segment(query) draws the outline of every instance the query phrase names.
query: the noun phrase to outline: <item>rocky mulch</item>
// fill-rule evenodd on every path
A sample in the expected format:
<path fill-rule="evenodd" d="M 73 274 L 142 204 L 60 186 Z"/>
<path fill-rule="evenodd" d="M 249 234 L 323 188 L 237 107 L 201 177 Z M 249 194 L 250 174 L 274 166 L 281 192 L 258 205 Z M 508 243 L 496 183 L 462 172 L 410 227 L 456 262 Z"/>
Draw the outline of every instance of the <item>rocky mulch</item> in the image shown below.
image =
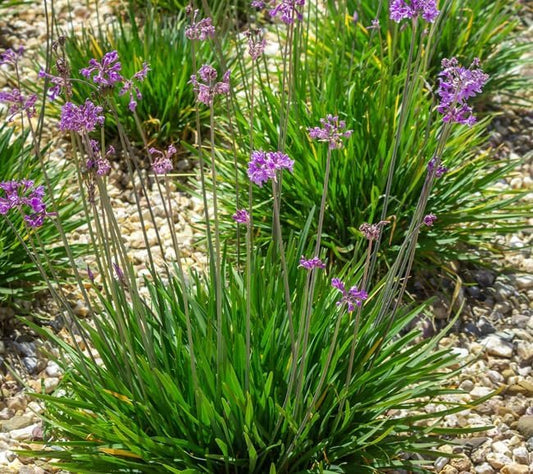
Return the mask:
<path fill-rule="evenodd" d="M 481 405 L 444 418 L 443 425 L 449 427 L 492 427 L 469 437 L 453 440 L 455 445 L 442 447 L 442 455 L 434 464 L 434 471 L 447 474 L 524 474 L 533 471 L 533 259 L 531 252 L 533 221 L 531 229 L 500 238 L 497 243 L 510 249 L 501 260 L 493 262 L 490 269 L 472 269 L 463 275 L 465 284 L 459 296 L 466 304 L 460 320 L 452 332 L 442 340 L 442 346 L 454 351 L 464 360 L 472 360 L 450 384 L 464 392 L 448 399 L 470 401 L 496 391 L 496 395 Z M 14 452 L 18 449 L 31 449 L 42 437 L 42 405 L 28 396 L 29 389 L 54 394 L 62 376 L 59 367 L 51 359 L 58 354 L 55 349 L 28 330 L 18 327 L 9 338 L 0 341 L 0 363 L 7 359 L 13 371 L 3 373 L 0 388 L 0 472 L 12 472 L 40 474 L 59 471 L 38 459 L 21 457 Z M 44 41 L 46 28 L 42 7 L 38 1 L 9 11 L 0 18 L 0 48 L 13 47 L 23 44 L 29 50 L 28 65 Z M 501 159 L 527 156 L 532 148 L 533 115 L 525 109 L 513 109 L 496 119 L 492 139 L 494 146 L 498 146 Z M 124 238 L 139 272 L 146 266 L 147 255 L 131 190 L 124 186 L 120 170 L 116 169 L 110 180 L 110 194 L 120 222 L 124 227 Z M 202 202 L 172 188 L 176 230 L 184 247 L 186 262 L 191 265 L 205 265 L 205 255 L 192 247 L 195 223 L 202 218 Z M 89 24 L 97 25 L 93 3 L 72 5 L 68 0 L 56 0 L 55 5 L 56 17 L 64 27 L 76 31 Z M 508 189 L 533 189 L 533 164 L 530 158 L 507 179 L 497 185 L 504 191 Z M 169 242 L 169 228 L 164 219 L 161 200 L 155 191 L 148 196 L 154 201 L 155 221 L 148 223 L 149 238 L 154 239 L 154 227 L 160 229 L 164 241 Z M 38 307 L 52 327 L 68 338 L 64 325 L 69 323 L 52 303 L 48 302 Z M 434 305 L 431 323 L 438 327 L 438 320 L 448 318 L 449 311 L 445 300 Z M 112 9 L 107 2 L 99 2 L 101 19 L 105 22 L 113 21 Z M 87 310 L 73 291 L 72 305 L 78 317 L 87 317 Z M 427 412 L 445 409 L 446 397 L 427 405 Z M 0 308 L 0 320 L 17 316 L 13 309 Z M 71 234 L 73 241 L 87 241 L 83 228 Z M 58 142 L 54 160 L 64 159 L 63 145 Z M 459 458 L 449 459 L 446 454 L 457 454 Z M 0 73 L 0 89 L 6 81 Z M 163 249 L 159 258 L 168 250 Z"/>

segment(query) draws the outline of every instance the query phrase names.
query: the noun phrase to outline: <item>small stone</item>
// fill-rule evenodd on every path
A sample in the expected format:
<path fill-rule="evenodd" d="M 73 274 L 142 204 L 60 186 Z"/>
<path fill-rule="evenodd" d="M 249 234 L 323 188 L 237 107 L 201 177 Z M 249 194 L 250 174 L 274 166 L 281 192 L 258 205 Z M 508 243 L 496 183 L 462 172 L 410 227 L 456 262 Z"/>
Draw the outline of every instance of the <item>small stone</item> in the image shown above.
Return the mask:
<path fill-rule="evenodd" d="M 458 474 L 459 472 L 456 468 L 448 464 L 441 470 L 439 474 Z"/>
<path fill-rule="evenodd" d="M 516 351 L 518 356 L 522 362 L 526 365 L 530 365 L 533 361 L 533 343 L 525 342 L 520 341 L 517 345 Z"/>
<path fill-rule="evenodd" d="M 504 454 L 508 456 L 510 456 L 510 450 L 506 442 L 500 441 L 495 441 L 491 446 L 493 451 L 499 453 Z"/>
<path fill-rule="evenodd" d="M 483 269 L 476 271 L 473 276 L 474 276 L 475 281 L 482 287 L 488 287 L 492 285 L 494 283 L 495 279 L 495 273 L 489 270 Z"/>
<path fill-rule="evenodd" d="M 483 340 L 486 350 L 488 354 L 493 355 L 499 357 L 510 358 L 513 353 L 513 344 L 500 338 L 496 336 L 490 336 Z"/>
<path fill-rule="evenodd" d="M 20 416 L 15 416 L 8 420 L 1 422 L 2 431 L 7 432 L 11 432 L 11 431 L 23 428 L 32 424 L 33 417 L 26 415 Z"/>
<path fill-rule="evenodd" d="M 515 280 L 517 288 L 522 289 L 529 289 L 533 288 L 533 275 L 527 274 L 523 274 L 519 275 L 516 275 L 516 280 Z"/>
<path fill-rule="evenodd" d="M 486 462 L 483 463 L 475 467 L 474 470 L 476 474 L 494 474 L 495 472 L 491 465 Z"/>
<path fill-rule="evenodd" d="M 465 456 L 464 456 L 460 458 L 451 459 L 450 465 L 457 469 L 460 472 L 465 471 L 469 471 L 472 465 L 471 461 Z"/>
<path fill-rule="evenodd" d="M 61 369 L 57 363 L 53 361 L 49 361 L 46 370 L 46 374 L 50 377 L 59 377 L 62 373 Z"/>
<path fill-rule="evenodd" d="M 527 449 L 523 446 L 518 446 L 520 447 L 514 448 L 512 452 L 514 460 L 521 464 L 528 464 L 529 462 L 529 454 Z"/>
<path fill-rule="evenodd" d="M 459 386 L 460 389 L 465 391 L 467 392 L 471 392 L 474 388 L 474 383 L 470 380 L 467 379 L 462 382 L 461 383 Z"/>
<path fill-rule="evenodd" d="M 434 466 L 438 473 L 440 471 L 448 464 L 449 460 L 448 458 L 444 457 L 439 457 L 435 460 L 434 465 Z"/>
<path fill-rule="evenodd" d="M 49 394 L 51 393 L 56 389 L 59 382 L 59 379 L 55 377 L 50 377 L 52 378 L 46 378 L 44 379 L 44 383 L 45 393 Z"/>
<path fill-rule="evenodd" d="M 520 434 L 526 438 L 533 438 L 533 415 L 523 415 L 519 420 L 516 428 Z"/>
<path fill-rule="evenodd" d="M 19 474 L 45 474 L 45 472 L 41 467 L 37 466 L 22 466 L 19 471 Z"/>
<path fill-rule="evenodd" d="M 10 434 L 11 438 L 18 441 L 26 441 L 30 440 L 34 438 L 34 431 L 36 428 L 40 428 L 40 421 L 39 423 L 33 424 L 20 429 L 11 431 Z"/>
<path fill-rule="evenodd" d="M 17 396 L 7 401 L 7 408 L 14 411 L 15 412 L 19 410 L 23 410 L 25 409 L 27 405 L 27 401 L 25 397 L 21 396 Z"/>
<path fill-rule="evenodd" d="M 512 460 L 507 456 L 503 454 L 499 453 L 489 453 L 486 458 L 487 462 L 495 469 L 500 469 L 507 465 L 511 464 Z"/>
<path fill-rule="evenodd" d="M 39 359 L 35 357 L 24 357 L 23 356 L 22 361 L 27 370 L 30 375 L 34 375 L 38 373 L 43 370 L 46 364 L 46 361 Z"/>
<path fill-rule="evenodd" d="M 501 474 L 529 474 L 529 467 L 526 465 L 519 464 L 515 463 L 512 463 L 507 465 L 500 470 Z"/>
<path fill-rule="evenodd" d="M 488 395 L 492 392 L 492 389 L 488 388 L 489 387 L 477 386 L 479 387 L 474 387 L 474 389 L 470 391 L 470 396 L 474 399 L 476 399 L 484 397 Z"/>

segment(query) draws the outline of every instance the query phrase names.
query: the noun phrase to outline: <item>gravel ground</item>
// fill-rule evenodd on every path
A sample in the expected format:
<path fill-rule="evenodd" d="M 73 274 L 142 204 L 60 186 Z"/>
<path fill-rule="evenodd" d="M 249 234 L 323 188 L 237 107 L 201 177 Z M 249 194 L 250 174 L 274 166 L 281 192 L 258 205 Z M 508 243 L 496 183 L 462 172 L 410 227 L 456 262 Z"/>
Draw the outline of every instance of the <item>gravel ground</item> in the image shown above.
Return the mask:
<path fill-rule="evenodd" d="M 466 285 L 459 296 L 466 304 L 461 318 L 453 332 L 442 340 L 442 346 L 451 348 L 464 360 L 476 358 L 450 385 L 462 389 L 465 393 L 448 399 L 474 400 L 498 389 L 498 394 L 482 405 L 444 418 L 444 425 L 449 427 L 494 426 L 490 430 L 456 441 L 458 445 L 442 447 L 443 455 L 434 464 L 435 472 L 450 474 L 490 474 L 494 473 L 513 474 L 533 473 L 533 258 L 532 252 L 533 218 L 530 229 L 498 239 L 498 243 L 511 247 L 503 259 L 492 262 L 489 269 L 471 269 L 462 276 Z M 0 472 L 43 473 L 59 471 L 37 459 L 17 457 L 14 450 L 31 448 L 34 442 L 42 438 L 41 405 L 27 396 L 27 392 L 11 374 L 5 374 L 1 379 L 0 418 Z M 49 344 L 18 328 L 9 339 L 0 340 L 0 362 L 6 357 L 30 389 L 53 393 L 62 377 L 59 367 L 49 358 L 56 352 Z M 492 145 L 496 147 L 501 158 L 529 156 L 529 160 L 504 181 L 496 185 L 503 191 L 510 189 L 533 189 L 533 162 L 531 158 L 533 122 L 533 113 L 525 108 L 508 110 L 494 122 Z M 46 28 L 41 3 L 35 3 L 3 12 L 0 21 L 0 49 L 24 44 L 29 53 L 26 57 L 28 66 L 45 40 Z M 139 272 L 146 265 L 147 255 L 130 189 L 122 187 L 123 175 L 116 169 L 110 179 L 110 193 L 119 221 L 124 225 L 126 241 Z M 179 239 L 183 244 L 187 264 L 199 266 L 205 265 L 205 255 L 193 248 L 194 224 L 201 219 L 203 208 L 199 200 L 172 189 L 173 208 L 177 211 L 174 219 Z M 55 1 L 55 15 L 63 27 L 76 31 L 89 24 L 97 25 L 94 4 L 73 6 L 69 11 L 69 1 Z M 155 222 L 148 223 L 149 238 L 155 238 L 153 227 L 160 228 L 164 240 L 168 240 L 169 231 L 158 194 L 149 193 L 155 212 Z M 432 307 L 431 323 L 435 326 L 448 317 L 448 308 L 444 299 Z M 104 22 L 112 22 L 112 5 L 100 4 L 100 16 Z M 52 303 L 45 301 L 38 305 L 42 314 L 58 314 Z M 80 317 L 87 316 L 87 309 L 73 295 L 73 306 Z M 428 412 L 444 409 L 447 398 L 426 406 Z M 60 160 L 64 157 L 64 145 L 57 141 L 53 159 Z M 13 318 L 14 314 L 10 309 L 0 308 L 0 319 Z M 85 234 L 81 228 L 71 236 L 74 241 L 85 241 Z M 460 458 L 449 460 L 444 454 L 451 453 L 460 454 Z M 0 88 L 6 85 L 4 77 L 0 73 Z"/>

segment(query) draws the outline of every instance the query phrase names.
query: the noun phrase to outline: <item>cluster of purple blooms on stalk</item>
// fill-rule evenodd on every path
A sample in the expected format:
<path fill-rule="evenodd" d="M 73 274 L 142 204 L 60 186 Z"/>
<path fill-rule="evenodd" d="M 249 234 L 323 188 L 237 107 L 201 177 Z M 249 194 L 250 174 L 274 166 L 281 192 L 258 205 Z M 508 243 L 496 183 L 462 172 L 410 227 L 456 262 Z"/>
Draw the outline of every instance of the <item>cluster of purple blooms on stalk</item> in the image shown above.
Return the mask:
<path fill-rule="evenodd" d="M 177 151 L 174 145 L 169 145 L 166 151 L 162 151 L 152 147 L 148 149 L 149 154 L 153 157 L 152 167 L 152 171 L 157 175 L 163 175 L 168 173 L 173 170 L 173 165 L 172 158 L 177 152 Z"/>
<path fill-rule="evenodd" d="M 229 93 L 230 89 L 230 69 L 225 72 L 221 81 L 217 82 L 218 73 L 215 68 L 205 63 L 198 71 L 196 75 L 192 75 L 190 81 L 197 96 L 198 101 L 207 105 L 212 105 L 214 100 L 217 95 L 224 95 Z"/>
<path fill-rule="evenodd" d="M 86 167 L 89 172 L 94 172 L 98 176 L 102 177 L 108 175 L 111 169 L 109 158 L 111 155 L 115 154 L 115 150 L 113 146 L 108 147 L 104 157 L 102 154 L 99 144 L 96 140 L 90 139 L 91 155 L 86 161 Z"/>
<path fill-rule="evenodd" d="M 309 135 L 311 139 L 315 139 L 321 142 L 325 142 L 329 143 L 329 149 L 339 149 L 343 147 L 343 138 L 349 138 L 353 132 L 352 130 L 347 130 L 343 131 L 346 127 L 345 121 L 339 120 L 338 116 L 334 116 L 330 114 L 320 120 L 322 127 L 316 127 L 308 128 Z"/>
<path fill-rule="evenodd" d="M 248 40 L 249 53 L 253 60 L 257 60 L 263 53 L 266 45 L 266 41 L 263 30 L 255 28 L 251 28 L 243 33 Z"/>
<path fill-rule="evenodd" d="M 389 221 L 381 221 L 376 224 L 363 223 L 359 228 L 359 229 L 363 234 L 366 239 L 370 241 L 378 240 L 383 226 L 389 223 Z"/>
<path fill-rule="evenodd" d="M 472 112 L 472 107 L 467 104 L 467 100 L 481 93 L 483 87 L 488 80 L 488 76 L 479 68 L 480 62 L 478 58 L 474 59 L 469 69 L 460 66 L 456 58 L 442 59 L 442 65 L 443 69 L 439 75 L 439 87 L 437 93 L 441 99 L 437 110 L 444 115 L 443 121 L 448 122 L 464 124 L 471 126 L 477 121 Z"/>
<path fill-rule="evenodd" d="M 405 19 L 413 19 L 421 16 L 426 22 L 433 23 L 440 12 L 437 8 L 436 1 L 434 0 L 392 0 L 390 6 L 390 19 L 398 23 Z"/>
<path fill-rule="evenodd" d="M 428 172 L 431 173 L 435 170 L 435 177 L 438 178 L 442 177 L 444 174 L 448 172 L 448 168 L 440 164 L 437 165 L 438 160 L 434 157 L 429 161 L 428 166 Z"/>
<path fill-rule="evenodd" d="M 185 33 L 186 38 L 190 40 L 199 40 L 203 41 L 209 38 L 213 38 L 215 34 L 215 28 L 212 24 L 211 18 L 206 18 L 199 20 L 201 21 L 196 22 L 196 18 L 199 12 L 196 8 L 192 14 L 192 18 L 190 26 L 186 28 Z M 187 6 L 187 14 L 191 15 L 191 8 Z"/>
<path fill-rule="evenodd" d="M 273 19 L 279 15 L 280 20 L 284 23 L 288 25 L 292 24 L 295 18 L 301 21 L 303 17 L 302 13 L 297 8 L 305 5 L 305 0 L 283 0 L 268 12 Z"/>
<path fill-rule="evenodd" d="M 294 164 L 294 160 L 292 160 L 285 154 L 281 152 L 267 152 L 261 150 L 252 152 L 248 167 L 248 175 L 250 180 L 254 183 L 262 187 L 263 183 L 271 179 L 276 182 L 277 178 L 277 172 L 281 170 L 286 169 L 292 173 Z"/>
<path fill-rule="evenodd" d="M 0 183 L 0 189 L 4 191 L 5 196 L 0 198 L 0 215 L 5 215 L 13 209 L 16 209 L 24 215 L 24 219 L 29 226 L 35 228 L 42 226 L 44 222 L 45 217 L 52 215 L 46 212 L 46 206 L 43 200 L 45 194 L 43 186 L 34 187 L 34 182 L 30 180 L 22 180 L 20 181 L 9 181 Z M 29 208 L 30 213 L 26 213 L 24 207 Z"/>
<path fill-rule="evenodd" d="M 93 131 L 98 126 L 102 126 L 104 122 L 103 107 L 96 105 L 88 99 L 83 105 L 78 106 L 68 101 L 62 108 L 59 126 L 60 130 L 64 132 L 70 131 L 82 134 Z"/>
<path fill-rule="evenodd" d="M 427 226 L 432 226 L 437 219 L 437 216 L 433 214 L 430 213 L 423 218 L 423 224 Z"/>
<path fill-rule="evenodd" d="M 356 306 L 361 307 L 363 301 L 367 299 L 368 295 L 366 291 L 357 289 L 357 286 L 353 286 L 347 291 L 345 285 L 341 280 L 337 278 L 333 278 L 331 281 L 331 285 L 335 288 L 341 291 L 342 295 L 341 299 L 336 303 L 338 307 L 346 303 L 348 312 L 353 312 Z"/>
<path fill-rule="evenodd" d="M 7 120 L 11 121 L 17 113 L 25 112 L 28 118 L 32 117 L 36 114 L 35 104 L 37 100 L 37 95 L 33 94 L 27 97 L 17 88 L 14 88 L 10 91 L 0 91 L 0 103 L 5 103 L 8 107 L 8 116 Z"/>
<path fill-rule="evenodd" d="M 236 223 L 248 225 L 250 222 L 250 217 L 249 212 L 245 209 L 239 209 L 233 214 L 232 218 Z"/>
<path fill-rule="evenodd" d="M 137 101 L 142 99 L 142 95 L 138 87 L 136 86 L 134 81 L 142 82 L 146 78 L 147 74 L 150 69 L 147 63 L 144 63 L 141 69 L 133 75 L 131 79 L 125 79 L 121 73 L 122 66 L 119 60 L 117 51 L 111 51 L 103 55 L 101 62 L 93 58 L 89 61 L 89 66 L 80 70 L 81 74 L 88 79 L 92 79 L 93 82 L 98 85 L 99 90 L 103 91 L 113 89 L 115 85 L 121 83 L 122 87 L 119 93 L 120 97 L 128 92 L 130 99 L 128 107 L 133 112 L 137 106 Z"/>
<path fill-rule="evenodd" d="M 310 259 L 307 259 L 303 256 L 302 256 L 299 263 L 299 267 L 301 267 L 307 270 L 311 270 L 315 268 L 325 269 L 326 267 L 324 263 L 317 257 L 316 256 Z"/>

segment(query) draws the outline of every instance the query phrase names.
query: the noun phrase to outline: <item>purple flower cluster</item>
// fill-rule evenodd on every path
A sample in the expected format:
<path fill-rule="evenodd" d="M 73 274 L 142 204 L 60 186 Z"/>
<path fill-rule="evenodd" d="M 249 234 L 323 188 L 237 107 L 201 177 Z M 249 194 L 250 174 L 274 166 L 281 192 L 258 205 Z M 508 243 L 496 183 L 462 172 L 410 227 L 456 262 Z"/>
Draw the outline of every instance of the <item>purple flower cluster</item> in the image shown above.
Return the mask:
<path fill-rule="evenodd" d="M 264 9 L 266 7 L 266 3 L 264 1 L 260 0 L 253 0 L 250 5 L 253 8 L 260 10 Z"/>
<path fill-rule="evenodd" d="M 43 186 L 34 187 L 34 182 L 30 180 L 15 181 L 0 182 L 0 189 L 4 191 L 4 197 L 0 197 L 0 215 L 5 215 L 13 209 L 16 209 L 24 215 L 24 219 L 29 226 L 35 228 L 43 225 L 45 217 L 52 214 L 46 212 L 46 206 L 43 200 L 45 194 Z M 29 207 L 29 213 L 26 212 Z"/>
<path fill-rule="evenodd" d="M 426 21 L 430 23 L 434 22 L 440 11 L 437 9 L 436 0 L 392 0 L 390 4 L 390 19 L 398 23 L 404 19 L 412 19 L 421 16 Z"/>
<path fill-rule="evenodd" d="M 363 301 L 367 299 L 368 295 L 366 291 L 357 289 L 357 286 L 353 286 L 347 291 L 345 285 L 341 280 L 337 278 L 333 278 L 331 281 L 332 286 L 342 292 L 342 298 L 336 303 L 338 307 L 346 303 L 348 312 L 353 312 L 356 306 L 360 307 Z"/>
<path fill-rule="evenodd" d="M 96 140 L 90 139 L 91 152 L 91 156 L 87 159 L 86 163 L 86 167 L 88 171 L 94 171 L 96 175 L 101 177 L 108 175 L 111 169 L 111 166 L 108 158 L 112 155 L 115 154 L 115 150 L 113 146 L 109 147 L 104 156 L 102 155 L 99 144 Z"/>
<path fill-rule="evenodd" d="M 0 65 L 6 64 L 10 64 L 16 66 L 20 58 L 24 52 L 24 47 L 20 46 L 19 48 L 15 49 L 10 48 L 0 54 Z"/>
<path fill-rule="evenodd" d="M 199 40 L 203 41 L 209 38 L 213 38 L 215 34 L 215 28 L 212 24 L 211 18 L 205 18 L 197 22 L 196 23 L 196 18 L 198 14 L 198 10 L 194 10 L 192 20 L 190 26 L 186 28 L 185 32 L 185 36 L 190 40 Z"/>
<path fill-rule="evenodd" d="M 437 166 L 437 162 L 436 157 L 433 157 L 429 162 L 427 168 L 429 173 L 432 173 L 435 169 L 435 177 L 438 178 L 442 177 L 447 171 L 448 173 L 448 168 L 439 163 Z"/>
<path fill-rule="evenodd" d="M 260 150 L 252 152 L 248 167 L 248 176 L 252 182 L 262 187 L 263 183 L 270 179 L 277 180 L 276 174 L 278 170 L 288 169 L 291 173 L 293 171 L 294 161 L 290 159 L 287 155 L 281 152 L 265 152 Z"/>
<path fill-rule="evenodd" d="M 14 87 L 11 91 L 0 91 L 0 103 L 5 103 L 8 107 L 8 121 L 11 121 L 17 113 L 25 112 L 28 118 L 32 117 L 36 114 L 35 104 L 37 100 L 37 95 L 33 94 L 28 97 L 24 96 L 20 90 Z"/>
<path fill-rule="evenodd" d="M 64 77 L 60 76 L 56 76 L 52 75 L 41 69 L 38 74 L 38 78 L 48 78 L 52 84 L 48 91 L 50 101 L 53 101 L 61 94 L 62 90 L 66 90 L 67 95 L 71 95 L 72 87 L 70 81 Z"/>
<path fill-rule="evenodd" d="M 81 69 L 81 74 L 87 78 L 92 78 L 93 82 L 98 84 L 100 90 L 106 90 L 111 89 L 117 84 L 122 84 L 119 94 L 121 96 L 129 93 L 130 98 L 128 107 L 133 112 L 137 106 L 137 102 L 143 98 L 139 88 L 135 85 L 135 81 L 141 82 L 145 80 L 150 69 L 148 63 L 143 63 L 142 69 L 134 74 L 130 79 L 125 79 L 120 72 L 122 67 L 118 55 L 117 51 L 110 51 L 103 56 L 100 62 L 93 58 L 89 62 L 89 67 Z"/>
<path fill-rule="evenodd" d="M 232 218 L 236 223 L 248 225 L 250 222 L 250 216 L 247 210 L 245 209 L 239 209 L 233 214 Z"/>
<path fill-rule="evenodd" d="M 329 143 L 329 149 L 339 149 L 343 147 L 343 138 L 349 138 L 353 132 L 352 130 L 343 131 L 346 127 L 346 123 L 338 118 L 337 116 L 327 115 L 327 117 L 319 120 L 323 127 L 314 127 L 308 129 L 309 135 L 311 139 L 316 139 L 321 142 L 325 142 Z"/>
<path fill-rule="evenodd" d="M 134 80 L 141 82 L 143 82 L 146 77 L 148 72 L 150 69 L 147 63 L 143 63 L 142 69 L 134 74 L 132 78 L 128 80 L 124 80 L 123 85 L 119 93 L 120 96 L 124 95 L 128 92 L 130 98 L 128 106 L 132 112 L 136 109 L 137 105 L 137 101 L 142 100 L 142 95 L 138 87 L 135 85 Z"/>
<path fill-rule="evenodd" d="M 432 226 L 437 219 L 437 216 L 433 214 L 427 214 L 423 219 L 423 224 L 427 226 Z"/>
<path fill-rule="evenodd" d="M 197 75 L 192 75 L 190 80 L 197 95 L 198 101 L 207 105 L 211 105 L 217 95 L 221 95 L 228 94 L 230 90 L 229 79 L 230 81 L 230 70 L 226 71 L 223 76 L 222 81 L 218 82 L 217 81 L 218 72 L 213 67 L 205 63 L 198 71 Z M 200 80 L 197 79 L 199 75 Z"/>
<path fill-rule="evenodd" d="M 271 17 L 275 18 L 279 15 L 281 21 L 286 24 L 292 24 L 295 18 L 301 21 L 303 17 L 302 13 L 298 9 L 299 6 L 305 6 L 305 0 L 281 0 L 281 2 L 269 11 Z"/>
<path fill-rule="evenodd" d="M 81 134 L 93 131 L 97 125 L 101 126 L 104 122 L 103 109 L 101 106 L 97 106 L 88 99 L 87 99 L 84 105 L 78 106 L 70 102 L 65 103 L 61 111 L 61 116 L 59 126 L 62 132 L 70 131 L 77 132 Z"/>
<path fill-rule="evenodd" d="M 483 72 L 479 67 L 480 62 L 476 57 L 468 69 L 460 66 L 456 58 L 442 59 L 442 64 L 443 70 L 440 72 L 439 87 L 437 92 L 441 100 L 437 110 L 444 115 L 443 121 L 465 124 L 470 126 L 474 124 L 476 120 L 472 113 L 472 108 L 467 104 L 467 100 L 481 93 L 483 87 L 488 79 L 488 75 Z"/>
<path fill-rule="evenodd" d="M 257 60 L 263 53 L 266 45 L 266 41 L 263 30 L 255 28 L 252 28 L 244 32 L 244 34 L 248 39 L 249 53 L 253 60 Z"/>
<path fill-rule="evenodd" d="M 380 233 L 383 226 L 389 223 L 389 221 L 381 221 L 376 224 L 372 224 L 364 223 L 358 228 L 363 234 L 365 238 L 371 241 L 379 239 Z"/>
<path fill-rule="evenodd" d="M 123 78 L 120 72 L 122 67 L 116 50 L 105 53 L 100 62 L 93 58 L 89 62 L 89 67 L 81 69 L 80 72 L 83 76 L 89 79 L 92 78 L 93 82 L 104 88 L 112 88 L 115 84 L 123 81 Z"/>
<path fill-rule="evenodd" d="M 311 270 L 315 268 L 325 269 L 326 267 L 324 263 L 317 257 L 314 257 L 310 259 L 307 259 L 303 256 L 302 256 L 299 263 L 299 267 L 301 267 L 308 270 Z"/>
<path fill-rule="evenodd" d="M 155 174 L 160 175 L 166 174 L 172 171 L 173 167 L 172 156 L 176 154 L 177 151 L 174 145 L 170 145 L 165 153 L 164 152 L 152 147 L 148 151 L 153 158 L 152 166 L 152 170 Z"/>

